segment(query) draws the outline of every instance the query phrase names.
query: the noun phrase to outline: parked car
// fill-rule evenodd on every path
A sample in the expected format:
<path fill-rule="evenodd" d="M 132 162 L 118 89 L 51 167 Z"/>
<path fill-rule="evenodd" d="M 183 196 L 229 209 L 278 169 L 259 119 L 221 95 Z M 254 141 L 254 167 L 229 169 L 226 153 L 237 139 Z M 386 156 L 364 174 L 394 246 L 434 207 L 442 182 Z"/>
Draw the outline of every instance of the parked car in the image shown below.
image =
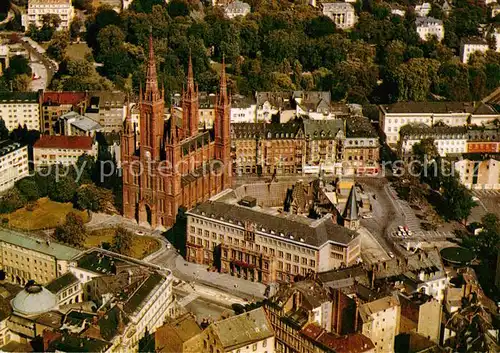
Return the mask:
<path fill-rule="evenodd" d="M 392 258 L 394 258 L 394 256 L 393 252 L 388 252 L 388 255 Z"/>
<path fill-rule="evenodd" d="M 371 214 L 366 214 L 361 217 L 364 219 L 372 219 L 373 217 L 373 215 Z"/>

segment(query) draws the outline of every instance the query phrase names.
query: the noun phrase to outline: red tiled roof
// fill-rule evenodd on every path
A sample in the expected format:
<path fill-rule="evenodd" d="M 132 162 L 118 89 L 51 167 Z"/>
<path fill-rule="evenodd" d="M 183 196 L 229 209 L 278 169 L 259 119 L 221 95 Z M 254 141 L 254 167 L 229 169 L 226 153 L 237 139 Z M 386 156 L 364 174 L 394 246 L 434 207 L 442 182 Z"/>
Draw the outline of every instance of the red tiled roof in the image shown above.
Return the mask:
<path fill-rule="evenodd" d="M 93 139 L 88 136 L 41 136 L 41 138 L 35 143 L 34 148 L 55 148 L 76 149 L 92 150 Z"/>
<path fill-rule="evenodd" d="M 362 334 L 358 333 L 340 336 L 326 331 L 313 322 L 301 330 L 301 334 L 318 343 L 333 350 L 337 353 L 362 353 L 374 349 L 374 345 L 370 339 Z"/>
<path fill-rule="evenodd" d="M 72 91 L 74 92 L 66 91 L 47 91 L 43 93 L 43 104 L 48 103 L 49 101 L 53 104 L 68 104 L 75 105 L 85 100 L 86 92 L 82 92 Z"/>

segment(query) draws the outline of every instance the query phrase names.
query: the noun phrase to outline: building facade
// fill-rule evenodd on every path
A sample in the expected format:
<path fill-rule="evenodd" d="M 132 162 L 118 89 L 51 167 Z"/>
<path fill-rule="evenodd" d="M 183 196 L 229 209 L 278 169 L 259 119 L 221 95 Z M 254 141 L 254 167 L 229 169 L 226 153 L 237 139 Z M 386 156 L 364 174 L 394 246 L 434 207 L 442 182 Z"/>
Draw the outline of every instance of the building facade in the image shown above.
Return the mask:
<path fill-rule="evenodd" d="M 484 53 L 489 50 L 489 46 L 485 39 L 479 38 L 469 38 L 462 41 L 460 47 L 460 58 L 463 63 L 468 63 L 471 55 L 477 52 Z"/>
<path fill-rule="evenodd" d="M 345 29 L 353 28 L 357 21 L 357 16 L 356 16 L 354 7 L 351 3 L 341 2 L 332 2 L 328 3 L 322 3 L 322 11 L 324 15 L 329 17 L 335 24 L 338 27 L 336 28 Z"/>
<path fill-rule="evenodd" d="M 380 147 L 376 133 L 366 118 L 352 116 L 345 119 L 318 120 L 308 119 L 297 119 L 291 120 L 286 123 L 249 123 L 231 124 L 233 165 L 235 174 L 240 175 L 248 174 L 273 175 L 301 174 L 305 175 L 325 173 L 336 175 L 371 174 L 377 173 L 379 169 L 379 151 Z M 369 125 L 363 132 L 350 130 L 348 124 L 353 121 L 357 121 Z"/>
<path fill-rule="evenodd" d="M 395 148 L 399 140 L 399 133 L 402 126 L 410 124 L 424 124 L 431 127 L 440 122 L 448 126 L 480 126 L 496 119 L 500 118 L 500 114 L 495 109 L 492 105 L 483 103 L 469 102 L 400 102 L 392 104 L 379 106 L 380 117 L 379 118 L 379 125 L 381 132 L 385 135 L 388 145 Z"/>
<path fill-rule="evenodd" d="M 34 164 L 35 168 L 45 167 L 51 165 L 65 165 L 63 166 L 75 165 L 81 155 L 86 154 L 95 157 L 97 156 L 97 146 L 92 137 L 86 136 L 43 136 L 33 145 Z"/>
<path fill-rule="evenodd" d="M 317 220 L 298 215 L 273 212 L 269 209 L 260 210 L 255 207 L 240 205 L 234 200 L 229 203 L 220 201 L 213 201 L 202 203 L 187 213 L 187 228 L 186 232 L 187 252 L 186 259 L 191 262 L 215 266 L 223 273 L 228 273 L 252 281 L 265 283 L 276 282 L 292 282 L 297 275 L 305 276 L 310 273 L 316 273 L 356 263 L 360 254 L 360 239 L 355 232 L 334 223 L 330 213 Z M 239 203 L 246 203 L 243 198 Z"/>
<path fill-rule="evenodd" d="M 61 116 L 71 111 L 74 111 L 79 113 L 83 113 L 85 106 L 86 95 L 85 92 L 64 92 L 44 91 L 40 108 L 40 134 L 53 135 L 60 133 L 57 129 L 59 120 Z"/>
<path fill-rule="evenodd" d="M 467 129 L 464 127 L 453 127 L 441 126 L 430 127 L 426 125 L 416 125 L 418 126 L 407 125 L 400 130 L 399 148 L 398 149 L 401 156 L 410 157 L 412 154 L 414 144 L 420 143 L 424 139 L 433 139 L 440 156 L 444 157 L 450 154 L 459 154 L 467 152 L 467 145 L 468 138 Z"/>
<path fill-rule="evenodd" d="M 126 115 L 127 105 L 125 93 L 116 91 L 111 92 L 103 91 L 93 91 L 91 92 L 86 92 L 86 98 L 87 96 L 86 105 L 85 116 L 93 120 L 101 126 L 101 131 L 105 133 L 116 133 L 121 132 L 123 128 L 123 123 Z"/>
<path fill-rule="evenodd" d="M 0 141 L 0 192 L 4 191 L 13 187 L 16 181 L 28 176 L 29 173 L 28 146 L 22 146 L 18 143 L 8 140 Z"/>
<path fill-rule="evenodd" d="M 417 17 L 415 21 L 416 27 L 417 32 L 420 38 L 424 41 L 428 40 L 430 36 L 435 36 L 439 42 L 444 38 L 444 28 L 443 21 L 430 17 Z"/>
<path fill-rule="evenodd" d="M 22 127 L 26 126 L 29 130 L 40 130 L 39 99 L 39 95 L 35 92 L 0 92 L 0 118 L 5 121 L 5 125 L 10 132 L 20 126 Z"/>
<path fill-rule="evenodd" d="M 34 280 L 38 283 L 42 284 L 46 284 L 61 276 L 67 272 L 72 261 L 81 252 L 77 249 L 64 245 L 48 241 L 43 241 L 24 234 L 4 229 L 0 231 L 0 254 L 1 268 L 4 273 L 6 281 L 20 285 L 24 285 L 30 280 Z"/>
<path fill-rule="evenodd" d="M 259 308 L 254 310 L 219 321 L 213 323 L 199 334 L 191 339 L 185 344 L 186 348 L 185 353 L 211 352 L 226 353 L 242 353 L 263 352 L 274 353 L 275 349 L 274 332 L 263 308 Z"/>
<path fill-rule="evenodd" d="M 463 154 L 463 159 L 455 162 L 455 170 L 458 172 L 460 181 L 463 185 L 470 189 L 500 189 L 500 157 L 498 153 L 484 155 L 476 153 Z"/>
<path fill-rule="evenodd" d="M 28 0 L 27 12 L 28 13 L 22 16 L 22 24 L 26 31 L 31 24 L 38 28 L 42 27 L 44 15 L 56 15 L 60 18 L 61 22 L 58 28 L 60 30 L 68 30 L 71 22 L 73 20 L 75 13 L 71 0 Z"/>
<path fill-rule="evenodd" d="M 195 87 L 191 59 L 189 63 L 187 88 L 182 97 L 182 125 L 178 125 L 176 115 L 172 115 L 167 126 L 164 120 L 164 92 L 160 92 L 157 81 L 155 59 L 151 35 L 145 92 L 140 92 L 140 116 L 141 132 L 139 145 L 128 114 L 121 144 L 121 156 L 123 172 L 123 200 L 125 217 L 135 219 L 140 223 L 149 223 L 153 228 L 170 226 L 174 224 L 179 206 L 184 206 L 188 209 L 231 186 L 232 180 L 232 171 L 230 149 L 230 111 L 231 103 L 228 95 L 224 64 L 222 69 L 220 90 L 215 110 L 214 130 L 199 132 L 199 117 L 198 92 Z"/>

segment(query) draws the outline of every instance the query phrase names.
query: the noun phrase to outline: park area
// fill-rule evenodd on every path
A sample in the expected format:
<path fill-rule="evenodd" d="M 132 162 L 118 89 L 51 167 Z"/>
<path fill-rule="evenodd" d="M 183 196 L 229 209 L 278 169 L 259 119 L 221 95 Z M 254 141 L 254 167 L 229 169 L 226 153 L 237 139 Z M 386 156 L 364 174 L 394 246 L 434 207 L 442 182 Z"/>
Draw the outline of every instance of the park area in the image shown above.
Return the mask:
<path fill-rule="evenodd" d="M 81 211 L 74 208 L 72 203 L 61 203 L 53 201 L 46 197 L 40 199 L 34 204 L 28 205 L 9 214 L 3 216 L 3 218 L 8 220 L 8 226 L 22 230 L 39 230 L 55 228 L 65 222 L 66 216 L 70 211 L 80 215 L 85 223 L 88 219 L 88 215 L 86 211 Z M 5 224 L 5 219 L 1 221 Z"/>
<path fill-rule="evenodd" d="M 130 251 L 125 254 L 134 258 L 141 259 L 159 250 L 161 245 L 158 240 L 153 237 L 147 236 L 140 236 L 134 234 L 131 238 L 131 242 Z M 101 229 L 90 232 L 87 237 L 85 243 L 85 248 L 97 247 L 108 248 L 113 244 L 113 239 L 116 233 L 116 228 L 109 228 L 107 229 Z"/>

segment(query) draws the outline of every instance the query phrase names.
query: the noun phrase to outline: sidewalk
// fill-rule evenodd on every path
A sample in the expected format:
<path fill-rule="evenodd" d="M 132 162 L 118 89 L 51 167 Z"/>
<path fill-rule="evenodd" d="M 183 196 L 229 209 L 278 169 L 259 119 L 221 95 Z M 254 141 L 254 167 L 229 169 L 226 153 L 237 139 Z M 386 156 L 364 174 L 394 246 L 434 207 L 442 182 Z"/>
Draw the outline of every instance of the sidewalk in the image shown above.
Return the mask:
<path fill-rule="evenodd" d="M 180 256 L 175 257 L 175 267 L 170 268 L 174 271 L 174 275 L 175 275 L 182 279 L 192 281 L 230 293 L 238 297 L 247 299 L 249 301 L 263 299 L 266 285 L 257 282 L 253 282 L 227 274 L 223 274 L 218 272 L 213 272 L 207 271 L 207 266 L 187 262 Z M 177 271 L 179 275 L 176 274 Z"/>

